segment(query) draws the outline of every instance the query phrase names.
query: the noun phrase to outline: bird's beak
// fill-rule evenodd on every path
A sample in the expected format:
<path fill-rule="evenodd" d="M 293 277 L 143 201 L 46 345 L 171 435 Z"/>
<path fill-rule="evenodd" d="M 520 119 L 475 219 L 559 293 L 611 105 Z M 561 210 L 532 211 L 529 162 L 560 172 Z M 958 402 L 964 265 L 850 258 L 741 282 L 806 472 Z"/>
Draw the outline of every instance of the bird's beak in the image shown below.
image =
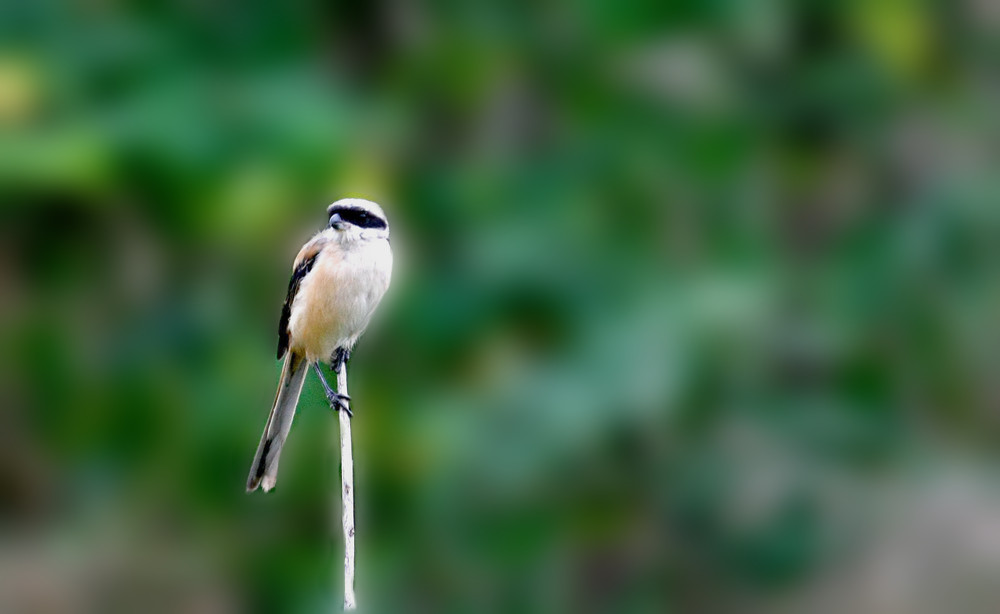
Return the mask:
<path fill-rule="evenodd" d="M 339 213 L 335 213 L 330 216 L 329 223 L 330 227 L 340 230 L 343 228 L 343 221 Z"/>

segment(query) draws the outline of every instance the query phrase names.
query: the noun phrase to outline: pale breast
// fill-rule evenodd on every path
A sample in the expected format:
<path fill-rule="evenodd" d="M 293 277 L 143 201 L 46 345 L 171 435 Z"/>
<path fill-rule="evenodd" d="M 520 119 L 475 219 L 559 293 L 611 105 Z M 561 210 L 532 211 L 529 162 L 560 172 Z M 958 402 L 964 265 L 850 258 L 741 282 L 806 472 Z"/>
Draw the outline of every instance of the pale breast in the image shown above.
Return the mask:
<path fill-rule="evenodd" d="M 291 316 L 289 321 L 290 345 L 305 352 L 309 360 L 327 360 L 338 346 L 352 346 L 368 324 L 372 314 L 388 287 L 391 275 L 392 255 L 386 240 L 363 240 L 345 246 L 332 242 L 324 246 L 310 272 L 303 280 L 291 308 Z"/>

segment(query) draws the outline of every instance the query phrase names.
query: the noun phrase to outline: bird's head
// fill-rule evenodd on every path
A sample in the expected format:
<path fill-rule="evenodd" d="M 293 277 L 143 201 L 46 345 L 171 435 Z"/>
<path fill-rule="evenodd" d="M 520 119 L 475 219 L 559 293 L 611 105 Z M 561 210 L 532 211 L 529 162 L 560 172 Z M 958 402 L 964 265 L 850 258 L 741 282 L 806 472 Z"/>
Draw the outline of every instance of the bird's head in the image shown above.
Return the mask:
<path fill-rule="evenodd" d="M 380 206 L 376 203 L 368 200 L 356 198 L 344 198 L 333 203 L 327 207 L 328 227 L 340 233 L 345 233 L 362 238 L 372 237 L 379 238 L 388 237 L 389 230 L 386 217 Z"/>

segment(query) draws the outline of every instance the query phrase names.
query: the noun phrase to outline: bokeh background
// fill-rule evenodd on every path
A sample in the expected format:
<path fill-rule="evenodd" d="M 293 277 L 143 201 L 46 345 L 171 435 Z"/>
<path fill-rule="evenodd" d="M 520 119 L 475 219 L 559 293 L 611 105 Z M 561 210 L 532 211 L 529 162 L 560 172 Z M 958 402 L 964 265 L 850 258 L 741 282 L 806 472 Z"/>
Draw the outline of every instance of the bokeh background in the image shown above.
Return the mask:
<path fill-rule="evenodd" d="M 351 363 L 357 474 L 359 593 L 365 612 L 849 612 L 872 613 L 996 612 L 1000 607 L 1000 321 L 1000 5 L 989 0 L 566 2 L 147 2 L 35 0 L 0 4 L 0 612 L 316 612 L 336 610 L 341 600 L 337 430 L 315 379 L 307 383 L 275 493 L 246 495 L 244 482 L 281 366 L 273 360 L 278 316 L 296 249 L 323 224 L 326 204 L 348 195 L 377 198 L 390 214 L 397 265 L 393 288 Z"/>

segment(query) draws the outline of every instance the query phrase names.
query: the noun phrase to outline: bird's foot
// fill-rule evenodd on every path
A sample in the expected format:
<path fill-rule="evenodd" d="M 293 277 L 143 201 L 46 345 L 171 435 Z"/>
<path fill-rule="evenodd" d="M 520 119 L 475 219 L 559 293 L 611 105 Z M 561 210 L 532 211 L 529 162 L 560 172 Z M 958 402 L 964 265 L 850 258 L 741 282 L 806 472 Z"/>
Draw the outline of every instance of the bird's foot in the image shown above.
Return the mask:
<path fill-rule="evenodd" d="M 347 395 L 334 391 L 325 378 L 318 362 L 314 362 L 312 365 L 322 385 L 326 397 L 332 409 L 336 411 L 345 411 L 349 418 L 354 416 L 347 403 L 351 398 Z"/>
<path fill-rule="evenodd" d="M 336 411 L 345 411 L 349 418 L 354 416 L 348 404 L 350 397 L 346 395 L 335 392 L 329 389 L 326 393 L 326 397 L 332 409 Z"/>
<path fill-rule="evenodd" d="M 339 374 L 341 370 L 350 358 L 351 354 L 350 350 L 344 347 L 338 347 L 333 353 L 330 358 L 330 367 L 333 372 Z"/>

